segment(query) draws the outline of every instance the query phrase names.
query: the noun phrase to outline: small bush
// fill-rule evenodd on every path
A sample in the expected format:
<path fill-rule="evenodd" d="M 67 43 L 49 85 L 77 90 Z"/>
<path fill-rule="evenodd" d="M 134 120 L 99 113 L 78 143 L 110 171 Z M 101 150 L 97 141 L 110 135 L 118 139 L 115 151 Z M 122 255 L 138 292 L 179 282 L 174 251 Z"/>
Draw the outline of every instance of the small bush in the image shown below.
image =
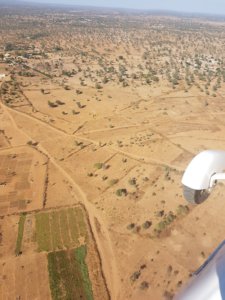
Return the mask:
<path fill-rule="evenodd" d="M 128 193 L 126 189 L 119 189 L 116 191 L 116 195 L 120 197 L 125 196 L 127 196 Z"/>
<path fill-rule="evenodd" d="M 98 89 L 102 89 L 102 86 L 98 83 L 96 83 L 95 88 Z"/>
<path fill-rule="evenodd" d="M 130 223 L 127 227 L 128 230 L 130 230 L 134 229 L 135 225 L 135 223 Z"/>
<path fill-rule="evenodd" d="M 162 211 L 159 211 L 155 213 L 156 217 L 163 217 L 164 215 L 164 210 L 160 210 Z"/>
<path fill-rule="evenodd" d="M 149 288 L 149 283 L 147 281 L 143 281 L 140 285 L 140 289 L 143 290 L 145 290 Z"/>
<path fill-rule="evenodd" d="M 147 222 L 143 223 L 142 227 L 145 229 L 147 229 L 151 227 L 152 223 L 151 221 L 145 221 Z"/>
<path fill-rule="evenodd" d="M 140 232 L 141 228 L 141 226 L 137 225 L 139 226 L 134 227 L 133 229 L 133 233 L 137 233 L 136 234 Z"/>
<path fill-rule="evenodd" d="M 135 281 L 140 277 L 141 273 L 140 271 L 138 271 L 134 272 L 130 277 L 130 280 L 134 282 Z"/>
<path fill-rule="evenodd" d="M 166 227 L 166 222 L 164 221 L 162 221 L 158 223 L 155 228 L 155 232 L 159 233 L 163 231 Z"/>
<path fill-rule="evenodd" d="M 168 225 L 173 222 L 176 218 L 176 216 L 172 213 L 174 212 L 169 212 L 169 214 L 165 217 L 164 222 L 165 220 L 166 225 Z"/>
<path fill-rule="evenodd" d="M 136 178 L 133 178 L 129 179 L 129 184 L 132 185 L 136 185 Z"/>
<path fill-rule="evenodd" d="M 96 163 L 94 166 L 94 168 L 98 169 L 102 169 L 104 164 L 99 162 L 100 163 Z"/>
<path fill-rule="evenodd" d="M 164 298 L 162 299 L 167 300 L 172 300 L 174 298 L 174 294 L 168 291 L 165 291 L 163 295 Z"/>
<path fill-rule="evenodd" d="M 29 140 L 27 143 L 27 145 L 32 146 L 37 146 L 38 144 L 38 142 L 36 142 Z"/>
<path fill-rule="evenodd" d="M 188 214 L 189 212 L 189 207 L 186 205 L 179 205 L 176 211 L 177 213 L 177 215 L 182 216 L 184 216 Z"/>
<path fill-rule="evenodd" d="M 77 95 L 81 95 L 83 92 L 81 90 L 77 89 L 76 92 Z"/>

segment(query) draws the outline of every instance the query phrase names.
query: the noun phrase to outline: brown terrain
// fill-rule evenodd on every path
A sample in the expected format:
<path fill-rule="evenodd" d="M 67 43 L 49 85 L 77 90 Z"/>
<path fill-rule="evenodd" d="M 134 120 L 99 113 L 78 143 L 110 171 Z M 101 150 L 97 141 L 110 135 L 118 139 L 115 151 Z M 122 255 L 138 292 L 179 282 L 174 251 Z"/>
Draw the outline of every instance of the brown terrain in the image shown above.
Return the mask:
<path fill-rule="evenodd" d="M 224 238 L 225 219 L 224 184 L 218 185 L 208 200 L 199 206 L 188 205 L 182 195 L 181 177 L 191 158 L 204 149 L 225 149 L 225 20 L 175 15 L 168 16 L 130 11 L 77 9 L 28 6 L 5 6 L 0 7 L 0 299 L 96 299 L 107 300 L 172 299 L 174 295 Z M 84 262 L 72 256 L 81 257 L 82 246 L 87 250 Z M 79 273 L 74 265 L 74 261 L 83 271 Z M 87 283 L 82 276 L 86 276 L 91 283 Z M 73 285 L 78 282 L 77 289 Z"/>

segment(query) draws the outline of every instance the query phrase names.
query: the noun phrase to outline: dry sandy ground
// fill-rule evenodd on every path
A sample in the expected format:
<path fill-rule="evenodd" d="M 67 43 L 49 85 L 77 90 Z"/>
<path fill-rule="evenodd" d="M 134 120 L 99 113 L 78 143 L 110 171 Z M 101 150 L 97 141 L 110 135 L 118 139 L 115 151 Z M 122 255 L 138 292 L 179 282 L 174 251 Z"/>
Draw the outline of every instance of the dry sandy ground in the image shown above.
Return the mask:
<path fill-rule="evenodd" d="M 0 215 L 5 215 L 15 213 L 19 211 L 23 212 L 42 208 L 43 205 L 44 189 L 46 174 L 46 166 L 47 162 L 45 157 L 28 146 L 20 146 L 16 148 L 15 147 L 13 153 L 11 147 L 4 149 L 2 149 L 0 159 L 0 178 L 1 186 L 0 197 L 1 201 L 0 208 Z"/>
<path fill-rule="evenodd" d="M 38 165 L 46 168 L 45 161 L 49 159 L 48 170 L 49 171 L 46 207 L 54 207 L 82 202 L 87 209 L 102 261 L 103 269 L 111 295 L 113 299 L 161 299 L 166 291 L 173 293 L 188 280 L 189 275 L 201 265 L 205 259 L 223 238 L 224 220 L 223 216 L 224 206 L 220 198 L 224 190 L 223 185 L 217 188 L 209 201 L 196 208 L 191 208 L 188 214 L 178 218 L 158 237 L 154 230 L 160 221 L 171 211 L 176 215 L 179 205 L 185 205 L 180 182 L 183 170 L 193 155 L 204 149 L 210 148 L 225 149 L 223 112 L 225 108 L 221 97 L 212 98 L 209 106 L 205 107 L 195 89 L 191 90 L 187 99 L 182 92 L 167 92 L 138 104 L 138 109 L 132 109 L 129 89 L 123 92 L 125 101 L 121 103 L 119 90 L 113 97 L 113 105 L 109 105 L 106 96 L 102 96 L 101 106 L 94 104 L 90 105 L 85 102 L 87 112 L 76 121 L 70 116 L 61 116 L 59 108 L 50 108 L 46 103 L 46 95 L 36 94 L 30 86 L 30 91 L 23 90 L 38 112 L 33 112 L 31 106 L 9 108 L 1 103 L 1 123 L 4 131 L 1 135 L 1 157 L 11 152 L 8 140 L 18 153 L 35 153 L 30 146 L 22 146 L 30 140 L 37 142 L 38 156 L 33 158 L 35 176 L 33 180 L 39 182 L 38 187 L 42 186 L 37 174 L 42 174 L 43 179 L 45 171 L 38 171 Z M 54 88 L 55 97 L 63 99 L 65 103 L 63 110 L 71 110 L 71 92 L 63 92 Z M 15 268 L 14 259 L 2 269 L 3 277 L 8 268 Z M 115 193 L 119 189 L 126 189 L 129 195 L 120 197 Z M 152 225 L 146 229 L 142 225 L 148 220 Z M 4 284 L 3 296 L 10 292 Z M 98 114 L 95 118 L 87 116 L 94 111 Z M 95 163 L 103 163 L 103 168 L 97 169 Z M 32 293 L 26 286 L 21 293 Z M 131 279 L 134 272 L 138 273 L 137 279 Z M 133 229 L 127 228 L 130 223 L 135 224 Z M 20 285 L 15 281 L 15 292 Z M 84 124 L 80 130 L 74 132 L 80 125 Z M 131 178 L 135 178 L 135 184 L 132 184 Z M 5 244 L 6 249 L 10 249 L 10 245 Z M 34 201 L 41 203 L 36 196 Z M 45 296 L 50 291 L 44 290 Z M 195 103 L 190 105 L 186 101 Z M 34 205 L 33 209 L 39 207 Z"/>
<path fill-rule="evenodd" d="M 51 295 L 48 282 L 48 275 L 46 254 L 35 254 L 28 256 L 23 256 L 8 260 L 5 262 L 1 261 L 1 271 L 0 299 L 51 299 Z"/>

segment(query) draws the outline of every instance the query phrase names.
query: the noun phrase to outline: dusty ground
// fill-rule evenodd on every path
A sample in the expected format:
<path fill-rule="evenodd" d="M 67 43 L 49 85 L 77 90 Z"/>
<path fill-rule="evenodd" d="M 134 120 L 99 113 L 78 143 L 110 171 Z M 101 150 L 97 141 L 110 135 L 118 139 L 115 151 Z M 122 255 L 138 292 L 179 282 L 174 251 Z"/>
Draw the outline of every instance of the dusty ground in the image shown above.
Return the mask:
<path fill-rule="evenodd" d="M 43 200 L 45 197 L 44 193 L 45 193 L 44 189 L 46 173 L 46 166 L 47 162 L 45 157 L 27 146 L 23 147 L 14 148 L 13 154 L 11 148 L 2 149 L 0 159 L 0 181 L 1 185 L 0 196 L 0 215 L 12 214 L 21 211 L 34 210 L 43 207 Z"/>
<path fill-rule="evenodd" d="M 224 238 L 224 204 L 222 200 L 225 190 L 223 184 L 217 187 L 208 201 L 197 207 L 188 207 L 182 195 L 181 178 L 187 164 L 194 155 L 205 149 L 225 149 L 225 101 L 225 67 L 223 22 L 162 16 L 141 16 L 136 13 L 126 16 L 119 12 L 64 11 L 60 12 L 48 10 L 45 15 L 36 13 L 30 8 L 21 22 L 16 11 L 14 16 L 18 26 L 17 33 L 24 36 L 21 46 L 10 24 L 10 16 L 2 18 L 0 22 L 5 25 L 1 32 L 7 32 L 10 38 L 6 41 L 2 36 L 2 42 L 8 50 L 1 51 L 4 55 L 0 65 L 0 72 L 8 76 L 1 81 L 0 136 L 0 231 L 10 236 L 10 240 L 0 239 L 1 282 L 11 282 L 8 273 L 18 276 L 23 257 L 13 257 L 18 212 L 67 207 L 81 202 L 87 211 L 90 224 L 101 260 L 101 266 L 112 299 L 171 299 L 176 292 Z M 44 254 L 34 254 L 35 246 L 26 233 L 24 243 L 24 250 L 32 265 L 23 267 L 27 273 L 37 277 L 34 264 L 43 263 L 43 276 L 48 276 Z M 46 299 L 51 296 L 47 285 L 40 291 L 29 289 L 29 285 L 21 287 L 21 299 L 31 299 L 34 290 L 38 299 Z M 15 282 L 15 288 L 10 290 L 7 284 L 2 284 L 0 298 L 15 299 L 22 284 L 20 276 Z M 92 271 L 91 276 L 96 296 L 98 289 L 96 275 Z M 94 249 L 89 249 L 88 264 L 91 270 L 96 269 L 90 256 Z M 24 25 L 32 20 L 36 22 L 36 29 L 32 31 Z M 40 29 L 44 23 L 47 29 L 44 35 Z M 10 58 L 4 59 L 5 52 L 10 52 Z M 165 220 L 171 220 L 169 225 L 163 226 Z M 14 49 L 17 44 L 24 50 Z"/>
<path fill-rule="evenodd" d="M 20 297 L 20 299 L 50 299 L 51 297 L 48 281 L 47 261 L 46 260 L 45 254 L 33 254 L 29 256 L 28 255 L 15 258 L 5 261 L 7 262 L 1 261 L 1 299 L 16 299 Z"/>

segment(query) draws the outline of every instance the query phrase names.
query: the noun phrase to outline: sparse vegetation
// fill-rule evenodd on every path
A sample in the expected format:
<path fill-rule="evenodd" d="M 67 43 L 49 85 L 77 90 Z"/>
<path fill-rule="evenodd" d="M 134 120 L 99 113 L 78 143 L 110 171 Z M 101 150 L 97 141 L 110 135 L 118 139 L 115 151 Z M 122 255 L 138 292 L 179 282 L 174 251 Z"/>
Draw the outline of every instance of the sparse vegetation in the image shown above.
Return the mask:
<path fill-rule="evenodd" d="M 115 258 L 119 263 L 115 272 L 121 275 L 121 290 L 118 294 L 133 297 L 133 290 L 150 298 L 156 291 L 169 300 L 188 277 L 190 253 L 197 251 L 198 255 L 191 260 L 193 269 L 208 255 L 208 249 L 202 241 L 206 235 L 201 226 L 194 226 L 199 222 L 198 209 L 185 205 L 181 192 L 180 181 L 183 169 L 192 155 L 211 145 L 216 148 L 222 146 L 224 103 L 222 99 L 225 86 L 224 21 L 222 17 L 179 15 L 160 16 L 147 12 L 125 12 L 101 9 L 56 7 L 16 7 L 0 5 L 0 79 L 1 83 L 0 136 L 0 187 L 0 260 L 6 264 L 2 269 L 2 279 L 7 278 L 4 282 L 3 298 L 7 298 L 12 285 L 21 292 L 20 298 L 26 298 L 21 287 L 29 275 L 30 285 L 26 285 L 26 294 L 36 298 L 41 297 L 32 284 L 36 279 L 43 289 L 42 298 L 50 298 L 49 291 L 43 282 L 47 282 L 46 261 L 47 257 L 53 299 L 91 298 L 110 299 L 99 292 L 104 281 L 99 261 L 95 256 L 98 244 L 92 240 L 92 228 L 95 237 L 99 236 L 112 252 L 109 262 L 113 266 Z M 221 233 L 214 225 L 207 229 L 207 237 L 213 236 L 218 241 Z M 21 211 L 28 211 L 29 217 L 20 216 L 17 238 L 12 229 Z M 79 202 L 85 204 L 90 216 L 90 229 L 82 208 L 74 205 Z M 16 265 L 11 268 L 17 272 L 11 276 L 5 274 L 9 260 Z M 201 216 L 208 224 L 212 217 L 212 211 L 208 210 L 207 214 Z M 178 248 L 183 255 L 181 260 L 177 260 L 174 254 Z M 36 278 L 35 268 L 40 266 L 42 274 Z M 23 252 L 23 257 L 11 260 L 10 255 L 19 255 Z M 218 223 L 223 224 L 222 213 L 218 212 Z M 126 266 L 135 271 L 131 276 L 126 271 Z M 12 158 L 16 151 L 22 155 L 18 158 Z M 9 244 L 17 239 L 15 249 Z M 197 239 L 193 245 L 193 233 Z M 30 273 L 29 264 L 35 270 Z M 89 281 L 93 280 L 93 292 Z M 137 271 L 137 260 L 141 266 Z M 27 152 L 33 153 L 29 158 Z M 187 230 L 190 234 L 184 235 Z"/>
<path fill-rule="evenodd" d="M 133 178 L 129 179 L 129 184 L 132 185 L 136 185 L 136 178 Z"/>
<path fill-rule="evenodd" d="M 177 211 L 176 211 L 178 216 L 184 216 L 188 214 L 189 212 L 189 207 L 186 205 L 179 205 L 177 209 Z"/>
<path fill-rule="evenodd" d="M 119 189 L 116 191 L 116 195 L 120 197 L 125 196 L 127 196 L 128 193 L 126 189 L 122 188 L 123 189 Z"/>
<path fill-rule="evenodd" d="M 143 281 L 140 285 L 140 289 L 143 290 L 145 290 L 149 288 L 149 283 L 147 281 Z"/>
<path fill-rule="evenodd" d="M 142 226 L 144 229 L 147 229 L 151 227 L 152 223 L 151 221 L 145 221 Z"/>
<path fill-rule="evenodd" d="M 169 225 L 176 219 L 176 215 L 172 212 L 169 212 L 168 214 L 164 216 L 163 220 L 156 224 L 155 229 L 154 228 L 155 233 L 159 234 L 164 230 L 166 229 L 168 225 Z"/>
<path fill-rule="evenodd" d="M 18 233 L 17 237 L 15 253 L 17 257 L 19 255 L 23 252 L 21 250 L 22 246 L 23 234 L 24 230 L 24 226 L 26 218 L 26 213 L 22 213 L 20 216 L 19 222 L 18 225 Z"/>
<path fill-rule="evenodd" d="M 130 223 L 127 227 L 128 230 L 131 230 L 135 228 L 135 223 Z"/>
<path fill-rule="evenodd" d="M 140 277 L 141 273 L 140 271 L 137 271 L 135 272 L 131 275 L 130 280 L 134 282 Z"/>
<path fill-rule="evenodd" d="M 104 165 L 104 163 L 101 163 L 99 162 L 95 164 L 94 167 L 96 169 L 102 169 Z"/>

